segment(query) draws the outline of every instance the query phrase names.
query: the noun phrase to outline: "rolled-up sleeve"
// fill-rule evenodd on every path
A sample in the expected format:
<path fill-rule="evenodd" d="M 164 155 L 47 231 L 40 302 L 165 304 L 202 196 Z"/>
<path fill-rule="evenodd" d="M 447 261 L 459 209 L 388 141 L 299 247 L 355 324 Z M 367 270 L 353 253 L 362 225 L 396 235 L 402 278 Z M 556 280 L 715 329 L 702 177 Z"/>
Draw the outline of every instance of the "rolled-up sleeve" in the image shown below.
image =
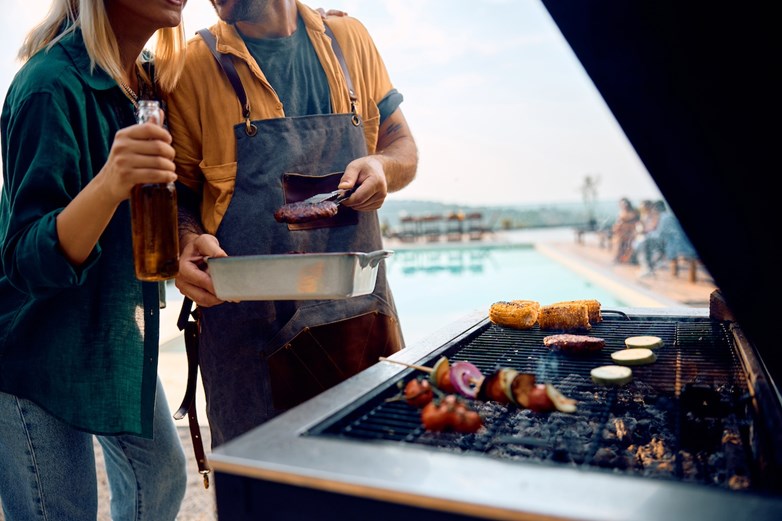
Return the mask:
<path fill-rule="evenodd" d="M 88 271 L 100 258 L 100 244 L 96 245 L 87 260 L 79 266 L 73 266 L 60 249 L 56 223 L 57 216 L 78 194 L 91 177 L 91 173 L 80 172 L 81 149 L 73 129 L 73 122 L 66 99 L 46 92 L 33 94 L 15 103 L 5 104 L 2 117 L 4 177 L 2 215 L 0 219 L 0 237 L 2 241 L 2 267 L 11 284 L 18 290 L 33 296 L 40 296 L 82 284 Z"/>

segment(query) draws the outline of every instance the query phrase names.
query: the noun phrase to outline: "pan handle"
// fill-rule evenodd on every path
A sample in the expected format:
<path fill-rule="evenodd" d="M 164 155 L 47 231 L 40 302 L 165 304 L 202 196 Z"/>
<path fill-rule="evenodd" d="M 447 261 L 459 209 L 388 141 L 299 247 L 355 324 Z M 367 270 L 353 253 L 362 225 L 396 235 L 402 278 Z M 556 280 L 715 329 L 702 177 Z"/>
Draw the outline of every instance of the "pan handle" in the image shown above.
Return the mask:
<path fill-rule="evenodd" d="M 359 257 L 359 262 L 362 268 L 369 266 L 373 268 L 377 266 L 381 260 L 388 257 L 394 253 L 393 251 L 389 250 L 378 250 L 373 252 L 367 253 Z"/>

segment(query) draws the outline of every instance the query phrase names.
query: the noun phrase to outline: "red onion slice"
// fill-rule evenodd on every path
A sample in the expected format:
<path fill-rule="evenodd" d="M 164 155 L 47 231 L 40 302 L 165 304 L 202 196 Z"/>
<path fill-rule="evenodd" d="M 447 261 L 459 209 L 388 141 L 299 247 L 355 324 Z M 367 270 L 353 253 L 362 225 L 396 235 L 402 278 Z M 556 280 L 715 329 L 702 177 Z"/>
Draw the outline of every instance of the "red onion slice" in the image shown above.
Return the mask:
<path fill-rule="evenodd" d="M 452 363 L 450 371 L 451 383 L 458 393 L 466 398 L 475 399 L 484 377 L 479 369 L 471 363 L 466 361 L 457 361 Z"/>

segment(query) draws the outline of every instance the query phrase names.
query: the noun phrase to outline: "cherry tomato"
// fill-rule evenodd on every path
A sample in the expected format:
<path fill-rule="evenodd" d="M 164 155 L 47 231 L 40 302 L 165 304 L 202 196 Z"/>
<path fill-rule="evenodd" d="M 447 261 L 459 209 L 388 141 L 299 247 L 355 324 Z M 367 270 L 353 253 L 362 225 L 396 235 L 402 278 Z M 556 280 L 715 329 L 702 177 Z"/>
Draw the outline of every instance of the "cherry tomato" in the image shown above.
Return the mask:
<path fill-rule="evenodd" d="M 453 427 L 457 432 L 464 433 L 473 433 L 480 429 L 482 425 L 482 420 L 479 414 L 473 410 L 465 408 L 465 410 L 459 412 L 454 418 Z"/>
<path fill-rule="evenodd" d="M 408 382 L 404 390 L 405 399 L 408 404 L 415 407 L 422 407 L 431 402 L 433 398 L 433 391 L 430 384 L 427 380 L 413 379 Z"/>
<path fill-rule="evenodd" d="M 422 409 L 421 416 L 421 422 L 428 431 L 444 431 L 449 425 L 449 413 L 446 408 L 444 408 L 433 401 L 431 401 Z"/>
<path fill-rule="evenodd" d="M 457 392 L 451 381 L 450 371 L 444 371 L 439 377 L 437 383 L 438 388 L 440 388 L 443 392 L 448 393 L 452 393 Z"/>

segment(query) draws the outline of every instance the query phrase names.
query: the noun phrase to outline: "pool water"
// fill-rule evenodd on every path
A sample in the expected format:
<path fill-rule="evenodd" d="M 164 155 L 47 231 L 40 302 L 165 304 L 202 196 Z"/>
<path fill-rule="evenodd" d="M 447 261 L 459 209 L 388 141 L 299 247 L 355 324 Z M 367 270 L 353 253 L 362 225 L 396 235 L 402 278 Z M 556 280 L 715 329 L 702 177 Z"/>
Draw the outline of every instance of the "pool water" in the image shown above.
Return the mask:
<path fill-rule="evenodd" d="M 539 301 L 543 305 L 561 300 L 598 299 L 604 307 L 621 307 L 625 305 L 609 292 L 593 284 L 527 245 L 493 247 L 489 246 L 470 245 L 466 247 L 398 250 L 386 260 L 388 278 L 395 300 L 406 343 L 410 345 L 477 310 L 485 310 L 487 315 L 491 304 L 500 300 L 526 299 Z"/>

